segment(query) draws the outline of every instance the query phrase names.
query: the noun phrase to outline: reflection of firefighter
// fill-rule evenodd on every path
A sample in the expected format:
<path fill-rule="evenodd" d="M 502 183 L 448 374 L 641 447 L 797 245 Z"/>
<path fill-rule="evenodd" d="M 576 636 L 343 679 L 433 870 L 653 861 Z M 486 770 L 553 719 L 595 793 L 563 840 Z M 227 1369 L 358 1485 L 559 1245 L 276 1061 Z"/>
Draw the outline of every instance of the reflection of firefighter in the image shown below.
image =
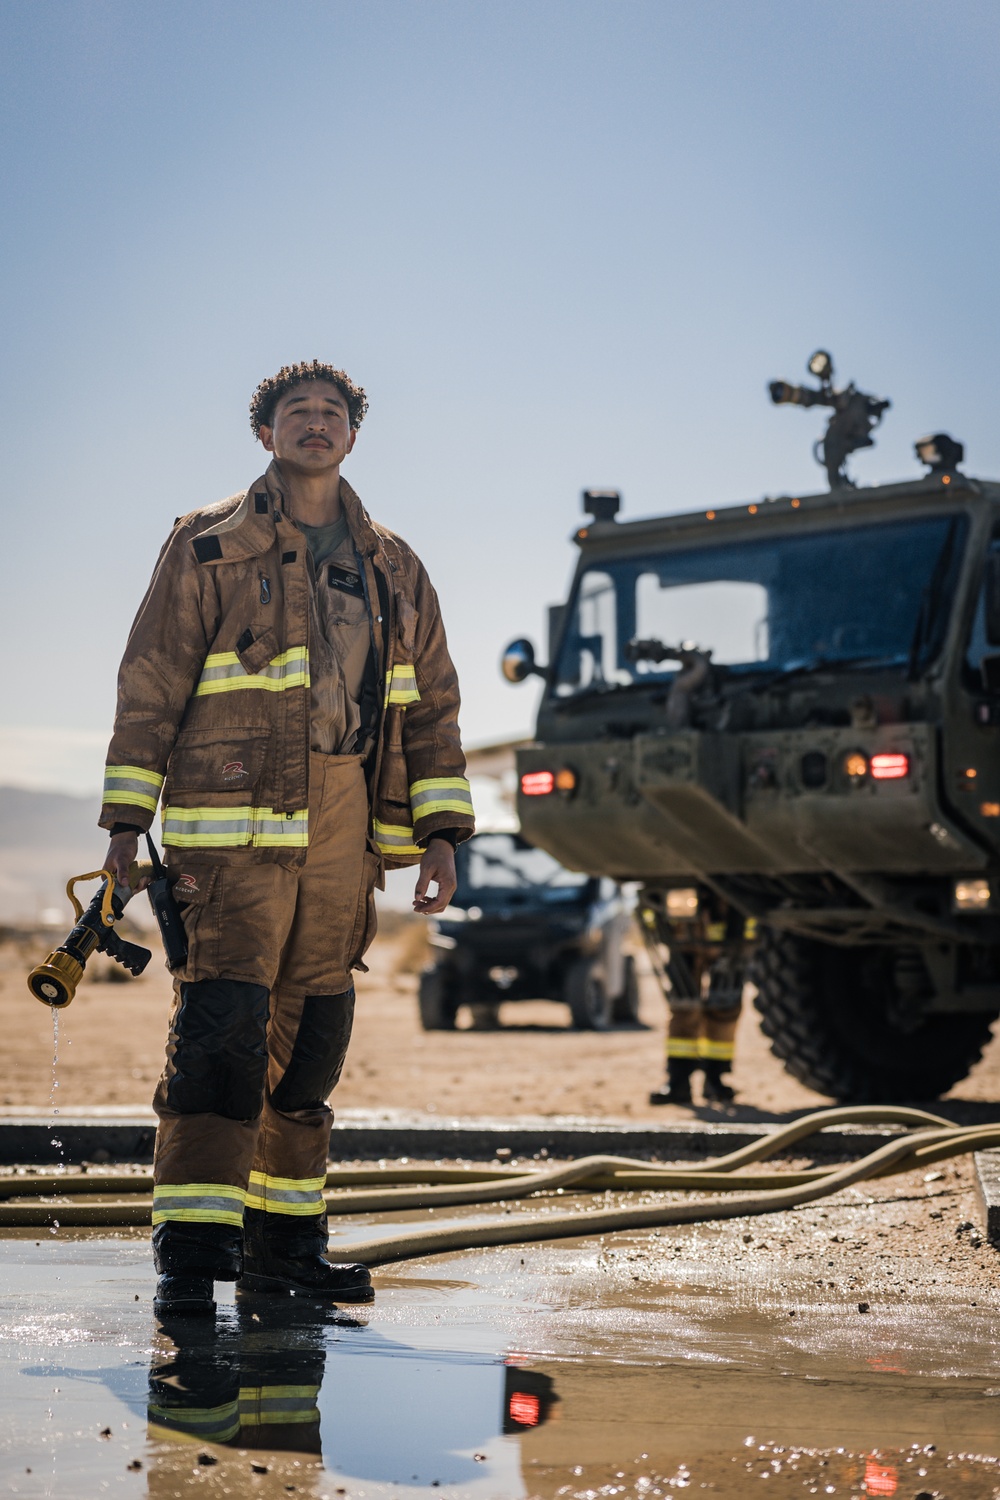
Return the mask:
<path fill-rule="evenodd" d="M 150 1495 L 159 1494 L 158 1477 L 170 1487 L 164 1493 L 175 1494 L 176 1475 L 171 1458 L 171 1445 L 196 1442 L 238 1449 L 305 1455 L 316 1460 L 318 1475 L 321 1469 L 320 1415 L 317 1403 L 325 1367 L 325 1350 L 322 1340 L 307 1333 L 299 1347 L 273 1347 L 273 1341 L 257 1333 L 241 1337 L 236 1344 L 216 1338 L 214 1326 L 188 1320 L 163 1325 L 177 1343 L 165 1342 L 154 1353 L 150 1371 L 147 1413 L 149 1438 L 163 1446 L 150 1476 Z M 187 1472 L 191 1466 L 190 1447 L 182 1457 Z"/>
<path fill-rule="evenodd" d="M 692 1102 L 691 1079 L 696 1070 L 703 1074 L 702 1092 L 705 1103 L 724 1104 L 732 1101 L 735 1093 L 723 1076 L 731 1070 L 745 975 L 744 945 L 754 937 L 751 924 L 739 913 L 699 894 L 694 888 L 662 892 L 644 891 L 640 907 L 641 926 L 653 966 L 668 1002 L 669 1019 L 666 1043 L 666 1077 L 663 1085 L 648 1096 L 651 1105 Z"/>

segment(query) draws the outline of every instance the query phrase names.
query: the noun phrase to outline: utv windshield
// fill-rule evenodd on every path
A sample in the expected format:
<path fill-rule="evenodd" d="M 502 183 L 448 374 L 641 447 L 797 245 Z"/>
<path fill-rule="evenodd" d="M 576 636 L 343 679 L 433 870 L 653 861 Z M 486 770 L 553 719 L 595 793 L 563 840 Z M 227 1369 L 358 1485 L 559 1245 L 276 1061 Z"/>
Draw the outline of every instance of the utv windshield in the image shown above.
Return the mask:
<path fill-rule="evenodd" d="M 759 537 L 746 541 L 602 561 L 580 574 L 554 676 L 553 691 L 561 697 L 667 679 L 678 670 L 678 662 L 629 658 L 628 643 L 638 640 L 677 648 L 683 642 L 711 652 L 713 663 L 733 673 L 784 672 L 827 664 L 922 665 L 940 648 L 967 527 L 964 516 L 954 515 L 865 525 L 819 533 Z"/>
<path fill-rule="evenodd" d="M 546 852 L 531 845 L 515 833 L 483 833 L 460 845 L 456 853 L 458 887 L 451 904 L 465 908 L 476 906 L 485 908 L 492 904 L 510 905 L 511 900 L 563 904 L 589 899 L 591 880 L 587 875 L 568 871 Z"/>

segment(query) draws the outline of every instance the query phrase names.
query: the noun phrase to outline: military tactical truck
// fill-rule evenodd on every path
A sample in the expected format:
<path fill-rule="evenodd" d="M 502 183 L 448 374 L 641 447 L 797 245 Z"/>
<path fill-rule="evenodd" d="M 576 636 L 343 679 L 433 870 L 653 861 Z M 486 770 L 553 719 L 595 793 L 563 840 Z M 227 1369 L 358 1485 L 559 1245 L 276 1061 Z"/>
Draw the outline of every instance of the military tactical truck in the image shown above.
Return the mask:
<path fill-rule="evenodd" d="M 804 1085 L 844 1101 L 930 1100 L 962 1078 L 978 1058 L 1000 1009 L 1000 484 L 961 473 L 962 446 L 940 433 L 915 445 L 929 472 L 906 482 L 854 488 L 843 473 L 845 450 L 870 444 L 867 433 L 888 403 L 833 389 L 829 355 L 809 363 L 821 390 L 774 385 L 773 400 L 834 406 L 825 453 L 832 490 L 621 523 L 614 492 L 586 492 L 587 522 L 574 535 L 580 556 L 568 601 L 550 612 L 549 666 L 537 666 L 530 641 L 516 640 L 503 656 L 504 676 L 515 682 L 535 671 L 546 679 L 534 744 L 518 752 L 519 814 L 525 836 L 571 869 L 641 883 L 640 915 L 655 967 L 668 993 L 691 996 L 752 982 L 771 1049 Z M 835 427 L 847 409 L 854 432 Z"/>

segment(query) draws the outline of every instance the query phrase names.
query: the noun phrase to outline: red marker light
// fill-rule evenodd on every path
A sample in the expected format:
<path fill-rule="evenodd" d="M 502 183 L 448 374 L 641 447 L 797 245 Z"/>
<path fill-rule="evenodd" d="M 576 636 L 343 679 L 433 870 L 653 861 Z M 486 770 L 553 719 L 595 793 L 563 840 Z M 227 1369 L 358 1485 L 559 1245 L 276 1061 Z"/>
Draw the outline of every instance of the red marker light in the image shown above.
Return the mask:
<path fill-rule="evenodd" d="M 539 1425 L 540 1409 L 539 1397 L 530 1393 L 516 1391 L 510 1394 L 509 1405 L 509 1416 L 512 1421 L 523 1427 L 533 1427 Z"/>
<path fill-rule="evenodd" d="M 869 765 L 871 777 L 875 780 L 889 780 L 902 779 L 908 776 L 910 768 L 908 755 L 901 753 L 878 753 L 871 757 Z"/>
<path fill-rule="evenodd" d="M 521 791 L 524 796 L 541 796 L 551 794 L 555 787 L 555 778 L 553 772 L 549 770 L 527 772 L 522 774 L 520 783 Z"/>
<path fill-rule="evenodd" d="M 882 1464 L 877 1458 L 867 1458 L 866 1462 L 864 1484 L 864 1492 L 871 1496 L 892 1496 L 896 1494 L 898 1486 L 898 1473 L 894 1467 Z"/>

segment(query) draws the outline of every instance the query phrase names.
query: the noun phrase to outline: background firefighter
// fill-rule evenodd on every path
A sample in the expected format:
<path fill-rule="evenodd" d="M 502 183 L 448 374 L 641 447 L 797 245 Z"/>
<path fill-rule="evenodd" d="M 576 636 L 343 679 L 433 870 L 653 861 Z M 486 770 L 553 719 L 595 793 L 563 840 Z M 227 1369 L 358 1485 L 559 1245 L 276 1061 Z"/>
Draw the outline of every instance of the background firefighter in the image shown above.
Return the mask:
<path fill-rule="evenodd" d="M 373 1296 L 366 1267 L 330 1265 L 323 1197 L 332 1116 L 326 1102 L 340 1075 L 350 1036 L 355 996 L 351 979 L 375 933 L 374 892 L 384 869 L 420 863 L 413 907 L 426 915 L 443 910 L 455 887 L 454 848 L 475 826 L 457 723 L 459 696 L 436 595 L 419 560 L 401 539 L 373 522 L 340 472 L 368 405 L 364 393 L 345 373 L 315 362 L 285 368 L 257 388 L 250 423 L 274 461 L 249 490 L 178 520 L 161 554 L 125 649 L 100 822 L 113 835 L 105 864 L 123 879 L 162 794 L 163 844 L 190 945 L 187 964 L 177 972 L 167 1063 L 153 1102 L 159 1118 L 154 1173 L 153 1237 L 159 1314 L 214 1312 L 212 1281 L 234 1278 L 242 1292 L 315 1295 L 338 1301 L 368 1301 Z"/>

